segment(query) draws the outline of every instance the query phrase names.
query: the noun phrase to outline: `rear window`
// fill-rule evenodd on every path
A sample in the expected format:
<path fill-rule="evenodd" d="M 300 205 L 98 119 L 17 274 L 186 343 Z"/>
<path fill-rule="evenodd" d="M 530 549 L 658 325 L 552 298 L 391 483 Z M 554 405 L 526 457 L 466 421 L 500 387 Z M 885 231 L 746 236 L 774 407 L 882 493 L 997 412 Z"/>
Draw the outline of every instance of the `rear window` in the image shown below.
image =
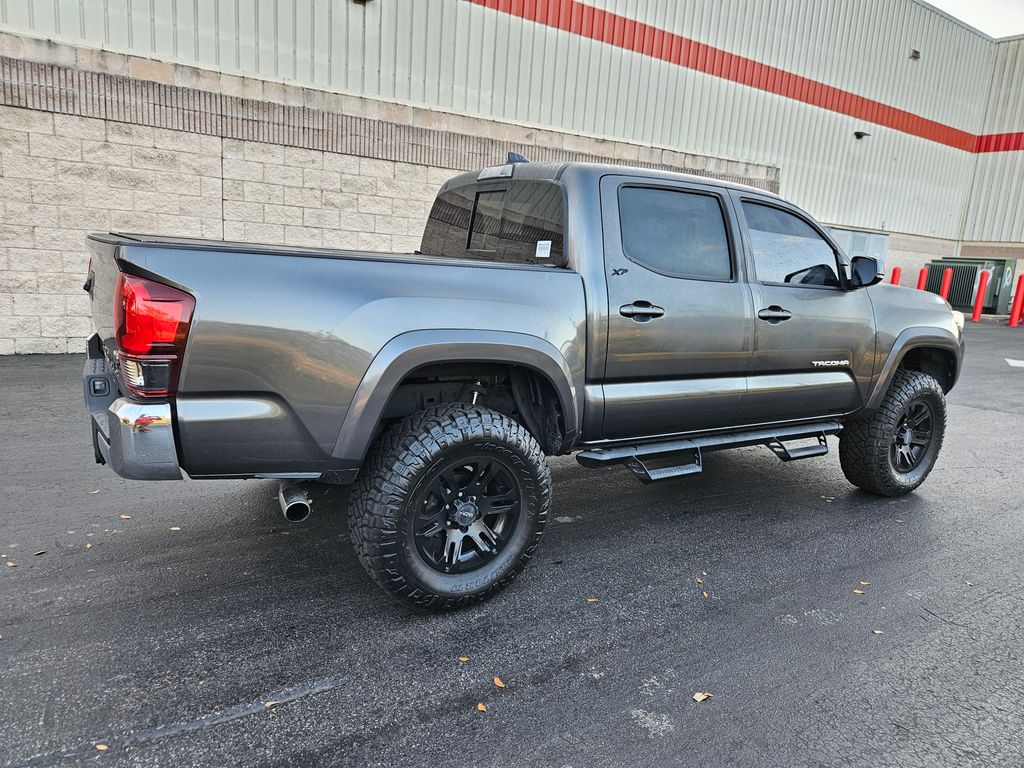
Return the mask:
<path fill-rule="evenodd" d="M 564 217 L 562 188 L 554 182 L 522 181 L 499 187 L 481 188 L 473 184 L 441 192 L 434 203 L 426 225 L 420 251 L 426 255 L 469 258 L 502 262 L 565 266 L 563 243 Z"/>

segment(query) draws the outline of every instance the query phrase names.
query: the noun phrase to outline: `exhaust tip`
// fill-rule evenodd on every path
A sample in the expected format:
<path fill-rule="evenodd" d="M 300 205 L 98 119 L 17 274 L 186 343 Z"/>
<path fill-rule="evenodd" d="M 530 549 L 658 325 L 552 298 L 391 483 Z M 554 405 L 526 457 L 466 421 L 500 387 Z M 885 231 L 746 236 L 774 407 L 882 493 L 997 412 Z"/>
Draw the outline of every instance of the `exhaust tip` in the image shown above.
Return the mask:
<path fill-rule="evenodd" d="M 282 482 L 279 491 L 279 502 L 283 516 L 290 522 L 301 522 L 307 519 L 311 512 L 311 502 L 304 487 L 296 483 L 290 482 Z"/>
<path fill-rule="evenodd" d="M 294 502 L 286 506 L 283 510 L 284 517 L 291 522 L 301 522 L 308 518 L 311 512 L 311 508 L 308 502 Z"/>

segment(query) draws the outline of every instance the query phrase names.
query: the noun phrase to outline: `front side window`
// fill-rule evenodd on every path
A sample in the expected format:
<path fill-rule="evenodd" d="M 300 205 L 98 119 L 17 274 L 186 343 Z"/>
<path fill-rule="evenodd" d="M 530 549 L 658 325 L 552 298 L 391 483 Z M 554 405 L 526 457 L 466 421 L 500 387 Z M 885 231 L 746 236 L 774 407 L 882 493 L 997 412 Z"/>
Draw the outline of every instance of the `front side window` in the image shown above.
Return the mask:
<path fill-rule="evenodd" d="M 836 256 L 831 246 L 803 219 L 783 210 L 766 205 L 744 201 L 743 208 L 752 248 L 757 279 L 764 283 L 833 287 L 841 287 L 837 272 Z"/>
<path fill-rule="evenodd" d="M 659 188 L 623 187 L 618 191 L 623 250 L 628 258 L 659 273 L 681 278 L 728 280 L 732 277 L 730 251 L 723 213 L 718 198 L 712 195 Z"/>

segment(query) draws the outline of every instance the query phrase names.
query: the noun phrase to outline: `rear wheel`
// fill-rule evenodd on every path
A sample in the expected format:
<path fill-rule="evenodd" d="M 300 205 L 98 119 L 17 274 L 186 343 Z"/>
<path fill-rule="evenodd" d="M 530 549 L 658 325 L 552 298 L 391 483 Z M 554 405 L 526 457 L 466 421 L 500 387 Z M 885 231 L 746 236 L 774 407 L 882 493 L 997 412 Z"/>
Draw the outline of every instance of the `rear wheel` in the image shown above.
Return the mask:
<path fill-rule="evenodd" d="M 400 600 L 422 606 L 449 608 L 486 598 L 509 583 L 525 566 L 539 542 L 547 518 L 550 501 L 550 472 L 538 443 L 521 424 L 498 412 L 465 403 L 435 407 L 413 415 L 388 430 L 373 449 L 353 491 L 349 519 L 352 542 L 362 565 L 377 584 Z"/>
<path fill-rule="evenodd" d="M 935 463 L 943 441 L 946 419 L 946 410 L 943 390 L 935 379 L 921 372 L 902 370 L 897 372 L 879 408 L 845 425 L 840 438 L 840 461 L 845 475 L 850 482 L 866 491 L 887 496 L 900 496 L 911 492 L 924 482 Z"/>

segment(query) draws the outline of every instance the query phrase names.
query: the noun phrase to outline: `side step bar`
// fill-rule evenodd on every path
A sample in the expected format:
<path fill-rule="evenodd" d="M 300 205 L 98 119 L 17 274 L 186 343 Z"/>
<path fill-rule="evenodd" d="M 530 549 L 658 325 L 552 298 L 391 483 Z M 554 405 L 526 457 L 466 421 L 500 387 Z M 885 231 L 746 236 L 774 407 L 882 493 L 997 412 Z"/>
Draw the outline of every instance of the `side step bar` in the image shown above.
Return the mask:
<path fill-rule="evenodd" d="M 817 439 L 817 444 L 792 448 L 788 447 L 784 443 L 777 439 L 771 442 L 767 443 L 767 447 L 781 460 L 785 462 L 827 454 L 828 450 L 825 433 L 820 433 L 815 436 Z"/>
<path fill-rule="evenodd" d="M 660 442 L 587 449 L 577 454 L 576 459 L 583 467 L 596 468 L 625 463 L 627 469 L 644 482 L 650 482 L 702 472 L 702 453 L 754 445 L 765 445 L 784 462 L 828 454 L 826 436 L 837 434 L 843 428 L 839 422 L 828 420 L 797 425 L 664 441 Z M 651 469 L 646 462 L 672 457 L 676 454 L 686 454 L 683 461 L 674 465 Z M 785 442 L 816 437 L 817 445 L 788 447 Z"/>

